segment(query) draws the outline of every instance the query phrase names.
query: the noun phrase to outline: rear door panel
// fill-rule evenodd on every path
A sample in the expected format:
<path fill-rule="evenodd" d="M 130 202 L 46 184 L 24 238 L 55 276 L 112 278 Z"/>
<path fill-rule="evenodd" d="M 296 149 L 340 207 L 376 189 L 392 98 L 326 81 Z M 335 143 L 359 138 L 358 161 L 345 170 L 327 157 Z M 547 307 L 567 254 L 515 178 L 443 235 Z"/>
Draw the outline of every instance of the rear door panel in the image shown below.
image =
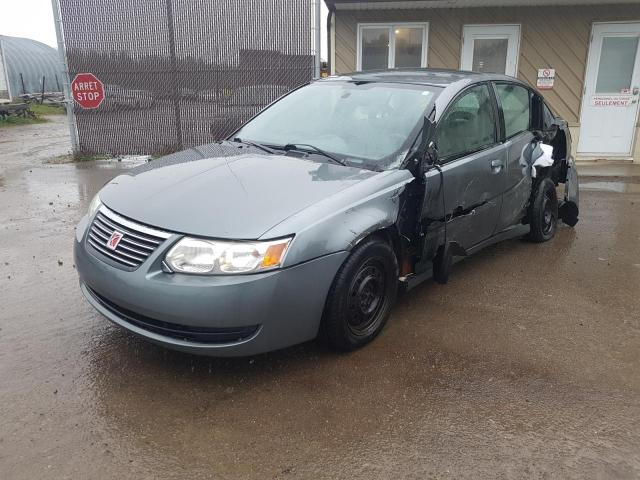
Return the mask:
<path fill-rule="evenodd" d="M 534 138 L 532 132 L 526 131 L 506 141 L 505 146 L 507 160 L 504 179 L 505 183 L 505 191 L 503 199 L 499 222 L 496 230 L 500 231 L 505 229 L 521 220 L 531 192 L 531 177 L 528 173 L 526 157 L 530 155 L 529 148 Z"/>

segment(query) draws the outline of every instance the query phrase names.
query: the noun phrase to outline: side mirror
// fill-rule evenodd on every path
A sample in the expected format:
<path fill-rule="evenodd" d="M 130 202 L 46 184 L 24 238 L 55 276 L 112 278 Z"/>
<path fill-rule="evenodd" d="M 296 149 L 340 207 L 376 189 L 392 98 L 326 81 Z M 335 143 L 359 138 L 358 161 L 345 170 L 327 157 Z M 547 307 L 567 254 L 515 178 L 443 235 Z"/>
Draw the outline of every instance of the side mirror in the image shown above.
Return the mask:
<path fill-rule="evenodd" d="M 423 123 L 419 136 L 416 140 L 418 144 L 413 151 L 403 164 L 403 168 L 407 168 L 416 176 L 420 176 L 423 172 L 427 170 L 436 162 L 437 156 L 437 152 L 432 137 L 435 125 L 432 119 L 435 115 L 435 106 L 429 115 L 423 118 Z"/>
<path fill-rule="evenodd" d="M 434 165 L 437 160 L 437 151 L 436 146 L 432 138 L 435 125 L 430 115 L 424 117 L 420 147 L 420 151 L 423 157 L 423 169 L 426 169 Z"/>
<path fill-rule="evenodd" d="M 429 169 L 436 164 L 438 157 L 438 152 L 435 144 L 432 140 L 425 149 L 424 153 L 423 168 L 425 170 Z"/>

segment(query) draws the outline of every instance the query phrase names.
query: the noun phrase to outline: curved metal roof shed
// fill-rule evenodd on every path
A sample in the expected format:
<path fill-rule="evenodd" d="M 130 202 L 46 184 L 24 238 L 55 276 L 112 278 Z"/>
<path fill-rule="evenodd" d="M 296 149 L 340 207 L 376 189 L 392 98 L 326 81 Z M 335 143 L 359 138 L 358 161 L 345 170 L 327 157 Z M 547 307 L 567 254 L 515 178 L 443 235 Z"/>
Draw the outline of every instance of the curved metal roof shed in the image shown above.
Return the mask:
<path fill-rule="evenodd" d="M 15 99 L 24 93 L 40 93 L 42 89 L 42 81 L 44 76 L 46 92 L 57 92 L 62 91 L 62 79 L 60 75 L 62 68 L 59 61 L 58 52 L 53 48 L 40 42 L 25 38 L 5 36 L 0 35 L 0 97 Z"/>

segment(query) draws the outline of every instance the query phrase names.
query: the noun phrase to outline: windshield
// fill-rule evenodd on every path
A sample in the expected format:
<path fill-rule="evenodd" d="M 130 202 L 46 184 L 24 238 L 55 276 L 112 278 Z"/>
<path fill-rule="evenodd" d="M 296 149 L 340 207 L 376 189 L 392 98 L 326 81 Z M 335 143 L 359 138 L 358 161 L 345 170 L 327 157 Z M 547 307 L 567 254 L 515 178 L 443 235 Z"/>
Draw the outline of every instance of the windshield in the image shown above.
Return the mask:
<path fill-rule="evenodd" d="M 289 144 L 310 145 L 340 158 L 349 165 L 380 169 L 397 168 L 405 158 L 418 133 L 428 106 L 440 92 L 440 88 L 420 85 L 373 83 L 360 84 L 344 81 L 326 81 L 314 83 L 294 91 L 262 112 L 233 135 L 244 140 L 281 148 Z"/>

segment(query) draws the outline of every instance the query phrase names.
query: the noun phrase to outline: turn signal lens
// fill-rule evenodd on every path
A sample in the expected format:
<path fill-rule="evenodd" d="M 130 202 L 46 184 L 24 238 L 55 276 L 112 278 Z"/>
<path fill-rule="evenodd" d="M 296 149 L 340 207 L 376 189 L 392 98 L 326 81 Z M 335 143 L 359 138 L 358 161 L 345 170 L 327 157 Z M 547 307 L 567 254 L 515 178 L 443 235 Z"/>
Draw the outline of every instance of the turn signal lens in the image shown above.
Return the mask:
<path fill-rule="evenodd" d="M 270 245 L 267 249 L 262 260 L 262 267 L 265 268 L 280 266 L 281 263 L 288 246 L 288 239 L 286 243 L 282 243 Z"/>

